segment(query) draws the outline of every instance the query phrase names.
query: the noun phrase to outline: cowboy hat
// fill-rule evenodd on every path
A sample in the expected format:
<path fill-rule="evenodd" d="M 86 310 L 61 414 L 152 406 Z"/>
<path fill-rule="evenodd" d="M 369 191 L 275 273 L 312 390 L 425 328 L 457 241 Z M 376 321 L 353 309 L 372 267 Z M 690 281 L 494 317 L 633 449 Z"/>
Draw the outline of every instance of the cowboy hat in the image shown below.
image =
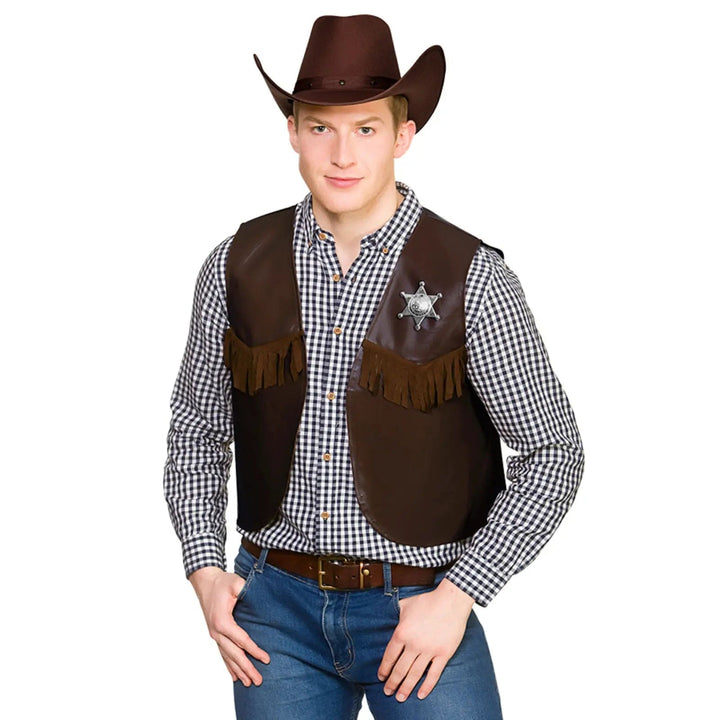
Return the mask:
<path fill-rule="evenodd" d="M 294 101 L 312 105 L 330 106 L 358 104 L 396 95 L 404 95 L 408 101 L 408 118 L 415 121 L 417 132 L 425 125 L 438 103 L 445 75 L 445 60 L 442 48 L 438 45 L 428 48 L 402 77 L 400 73 L 389 26 L 380 18 L 368 14 L 347 17 L 321 16 L 314 23 L 293 92 L 289 93 L 278 86 L 265 72 L 257 55 L 252 56 L 277 104 L 286 117 L 292 114 Z"/>

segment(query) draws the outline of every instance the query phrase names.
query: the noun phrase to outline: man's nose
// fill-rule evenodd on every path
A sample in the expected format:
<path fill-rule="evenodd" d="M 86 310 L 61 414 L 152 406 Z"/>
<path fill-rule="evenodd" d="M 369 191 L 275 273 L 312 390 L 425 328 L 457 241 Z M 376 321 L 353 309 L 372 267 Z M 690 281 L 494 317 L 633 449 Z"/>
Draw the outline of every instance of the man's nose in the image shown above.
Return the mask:
<path fill-rule="evenodd" d="M 354 155 L 351 140 L 344 133 L 338 133 L 335 138 L 332 150 L 331 162 L 338 167 L 345 168 L 354 164 Z"/>

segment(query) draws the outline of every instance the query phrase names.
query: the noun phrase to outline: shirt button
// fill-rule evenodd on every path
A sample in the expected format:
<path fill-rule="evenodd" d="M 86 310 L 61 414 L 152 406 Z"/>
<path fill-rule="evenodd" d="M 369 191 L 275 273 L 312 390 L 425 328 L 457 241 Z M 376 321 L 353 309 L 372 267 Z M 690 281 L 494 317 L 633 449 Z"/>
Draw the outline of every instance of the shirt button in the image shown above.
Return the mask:
<path fill-rule="evenodd" d="M 331 391 L 332 392 L 328 392 L 327 397 L 327 399 L 331 401 L 337 398 L 335 393 Z"/>
<path fill-rule="evenodd" d="M 318 238 L 321 240 L 325 240 L 327 239 L 327 235 L 323 232 L 319 232 L 318 234 Z"/>
<path fill-rule="evenodd" d="M 342 332 L 342 328 L 338 327 L 334 327 L 333 331 L 336 336 L 339 336 Z"/>
<path fill-rule="evenodd" d="M 385 255 L 387 255 L 389 252 L 389 248 L 387 247 L 383 247 L 381 250 L 381 252 Z"/>
<path fill-rule="evenodd" d="M 338 282 L 340 279 L 340 275 L 336 273 L 332 275 L 332 278 L 334 282 Z"/>
<path fill-rule="evenodd" d="M 325 511 L 324 510 L 321 514 L 321 518 L 324 520 L 326 520 L 329 518 L 330 514 L 329 512 Z"/>
<path fill-rule="evenodd" d="M 323 460 L 327 462 L 329 462 L 331 459 L 331 455 L 330 453 L 327 453 L 323 454 Z"/>

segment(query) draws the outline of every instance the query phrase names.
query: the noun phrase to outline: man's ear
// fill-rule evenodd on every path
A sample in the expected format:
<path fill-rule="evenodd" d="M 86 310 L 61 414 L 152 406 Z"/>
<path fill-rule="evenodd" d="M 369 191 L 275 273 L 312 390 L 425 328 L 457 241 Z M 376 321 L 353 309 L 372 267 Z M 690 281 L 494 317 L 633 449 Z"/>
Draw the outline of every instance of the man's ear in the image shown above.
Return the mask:
<path fill-rule="evenodd" d="M 289 115 L 287 119 L 287 125 L 289 136 L 290 143 L 296 153 L 299 153 L 299 143 L 297 129 L 295 125 L 295 120 L 293 115 Z"/>
<path fill-rule="evenodd" d="M 409 148 L 416 133 L 416 126 L 414 121 L 410 120 L 401 124 L 398 130 L 393 156 L 396 159 L 402 157 Z"/>

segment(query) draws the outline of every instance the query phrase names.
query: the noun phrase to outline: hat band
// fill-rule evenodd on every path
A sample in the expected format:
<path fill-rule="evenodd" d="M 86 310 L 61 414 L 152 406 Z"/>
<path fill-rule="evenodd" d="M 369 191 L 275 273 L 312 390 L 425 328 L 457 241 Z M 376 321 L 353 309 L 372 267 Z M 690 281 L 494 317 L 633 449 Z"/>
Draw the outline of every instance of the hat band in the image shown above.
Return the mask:
<path fill-rule="evenodd" d="M 296 93 L 309 90 L 326 89 L 332 89 L 336 90 L 340 88 L 351 90 L 366 89 L 374 89 L 379 91 L 387 89 L 397 82 L 399 78 L 391 78 L 379 76 L 322 76 L 298 79 L 293 92 Z"/>

